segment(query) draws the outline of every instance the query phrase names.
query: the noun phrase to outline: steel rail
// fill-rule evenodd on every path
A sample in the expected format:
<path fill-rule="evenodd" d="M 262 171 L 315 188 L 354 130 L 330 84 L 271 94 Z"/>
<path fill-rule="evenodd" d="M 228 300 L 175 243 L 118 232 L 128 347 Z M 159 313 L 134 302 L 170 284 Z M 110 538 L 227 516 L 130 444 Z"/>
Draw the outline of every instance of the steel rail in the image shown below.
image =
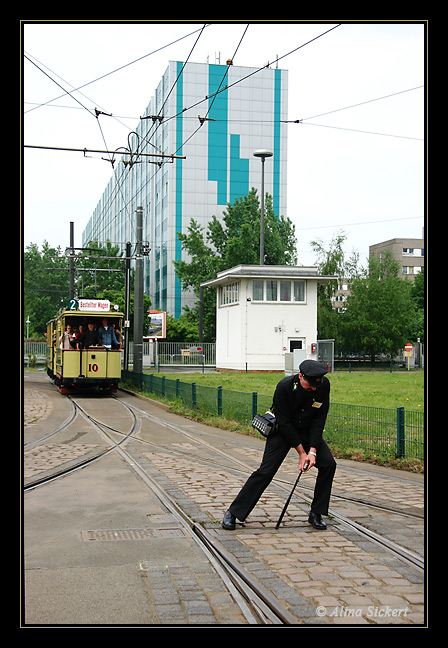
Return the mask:
<path fill-rule="evenodd" d="M 63 423 L 56 428 L 51 432 L 44 436 L 38 439 L 28 443 L 23 444 L 25 450 L 45 440 L 64 429 L 66 427 L 72 422 L 76 415 L 76 409 L 73 403 L 70 402 L 71 407 L 71 411 L 69 415 Z"/>
<path fill-rule="evenodd" d="M 375 544 L 379 545 L 403 561 L 412 566 L 419 571 L 423 573 L 425 566 L 425 562 L 423 558 L 392 541 L 349 519 L 332 510 L 328 512 L 335 520 L 352 530 L 356 531 L 359 535 L 368 539 Z M 181 426 L 165 421 L 138 408 L 128 405 L 131 408 L 153 421 L 168 427 L 197 442 L 232 461 L 247 470 L 253 473 L 253 468 L 241 461 L 210 444 L 191 433 L 184 430 Z M 286 486 L 284 480 L 273 479 L 273 483 L 286 490 Z M 306 503 L 311 503 L 312 498 L 300 492 L 300 496 Z M 115 396 L 113 397 L 124 403 L 119 397 Z M 394 514 L 398 512 L 394 510 L 389 511 Z M 370 505 L 375 508 L 379 508 L 374 505 Z M 288 484 L 289 489 L 292 484 Z"/>
<path fill-rule="evenodd" d="M 112 446 L 101 451 L 90 457 L 76 462 L 76 464 L 68 467 L 54 470 L 51 474 L 36 479 L 24 484 L 24 493 L 41 486 L 45 485 L 83 468 L 99 460 L 113 451 L 121 444 L 136 433 L 140 427 L 140 423 L 134 412 L 131 412 L 133 416 L 133 424 L 131 430 L 125 433 L 109 428 L 115 432 L 125 436 L 117 444 L 110 436 L 106 434 L 101 430 L 101 426 L 106 427 L 110 427 L 105 424 L 97 421 L 92 417 L 77 403 L 69 396 L 67 396 L 74 408 L 75 412 L 79 411 L 86 419 L 90 421 L 108 442 L 112 442 Z M 67 427 L 67 421 L 56 430 L 52 432 L 49 436 Z M 70 416 L 70 424 L 73 420 L 75 416 Z"/>
<path fill-rule="evenodd" d="M 226 585 L 250 625 L 296 624 L 298 620 L 289 613 L 271 593 L 259 583 L 204 529 L 192 520 L 170 496 L 147 473 L 133 456 L 121 446 L 140 428 L 140 423 L 132 407 L 118 399 L 116 399 L 130 410 L 134 418 L 133 428 L 126 434 L 104 423 L 98 421 L 90 415 L 76 402 L 72 401 L 75 407 L 97 430 L 103 436 L 114 445 L 95 456 L 80 462 L 74 466 L 58 471 L 50 476 L 44 477 L 25 486 L 25 491 L 28 491 L 72 473 L 93 463 L 111 452 L 117 452 L 151 490 L 182 526 L 189 532 L 189 536 L 198 544 Z M 102 428 L 107 428 L 112 432 L 124 436 L 119 442 L 115 442 Z"/>
<path fill-rule="evenodd" d="M 203 551 L 208 550 L 208 554 L 213 558 L 213 564 L 225 570 L 240 593 L 247 601 L 255 612 L 262 623 L 273 624 L 295 624 L 299 621 L 267 590 L 246 571 L 209 533 L 190 518 L 182 509 L 154 479 L 149 476 L 132 455 L 123 448 L 117 446 L 117 450 L 121 455 L 179 522 L 183 526 L 192 532 L 191 537 L 196 540 Z M 217 572 L 222 574 L 221 569 Z"/>

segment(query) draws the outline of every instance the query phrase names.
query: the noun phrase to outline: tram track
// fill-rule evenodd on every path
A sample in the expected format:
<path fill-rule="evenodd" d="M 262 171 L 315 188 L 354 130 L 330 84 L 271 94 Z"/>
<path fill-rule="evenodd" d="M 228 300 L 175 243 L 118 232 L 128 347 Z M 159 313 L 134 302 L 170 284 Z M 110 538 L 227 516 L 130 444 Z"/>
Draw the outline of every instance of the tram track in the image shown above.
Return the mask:
<path fill-rule="evenodd" d="M 354 521 L 340 514 L 334 510 L 330 508 L 329 515 L 340 524 L 349 529 L 354 531 L 364 538 L 384 548 L 394 555 L 413 567 L 423 573 L 424 569 L 424 558 L 377 533 Z M 198 436 L 186 431 L 181 427 L 149 414 L 137 408 L 132 408 L 153 421 L 171 428 L 192 440 L 203 445 L 229 460 L 233 461 L 244 470 L 246 475 L 253 472 L 253 468 L 240 460 L 218 449 L 202 439 L 199 439 Z M 385 507 L 380 507 L 354 499 L 348 497 L 340 498 L 357 504 L 365 505 L 395 514 L 400 514 L 396 510 Z M 281 479 L 274 478 L 273 483 L 282 488 L 285 492 L 289 492 L 292 484 Z M 312 498 L 300 492 L 299 498 L 303 499 L 306 503 L 311 503 Z M 406 516 L 413 517 L 407 513 Z M 335 499 L 339 499 L 336 495 Z"/>
<path fill-rule="evenodd" d="M 138 431 L 140 424 L 138 418 L 133 413 L 133 424 L 131 429 L 128 433 L 123 433 L 97 421 L 90 415 L 77 403 L 70 398 L 70 396 L 65 396 L 71 405 L 71 413 L 63 423 L 48 434 L 30 443 L 24 445 L 25 451 L 30 448 L 35 446 L 67 428 L 74 420 L 78 412 L 95 427 L 105 441 L 113 444 L 108 447 L 87 458 L 76 461 L 74 465 L 54 469 L 51 473 L 27 482 L 24 486 L 24 493 L 54 481 L 92 464 L 112 452 L 121 444 Z M 109 435 L 104 434 L 102 427 L 108 428 L 114 432 L 119 434 L 123 437 L 116 443 Z"/>
<path fill-rule="evenodd" d="M 197 434 L 185 430 L 182 426 L 172 423 L 127 403 L 117 396 L 111 396 L 114 400 L 122 404 L 131 414 L 134 418 L 134 426 L 129 433 L 122 432 L 88 414 L 78 403 L 68 396 L 70 403 L 77 410 L 97 428 L 106 440 L 112 441 L 110 435 L 105 435 L 102 431 L 106 429 L 122 437 L 109 448 L 100 452 L 86 460 L 78 462 L 75 466 L 55 472 L 50 476 L 36 480 L 26 485 L 26 490 L 42 485 L 86 466 L 108 454 L 119 446 L 123 445 L 129 438 L 136 436 L 138 417 L 143 417 L 158 425 L 162 425 L 213 452 L 214 456 L 218 455 L 228 462 L 228 466 L 246 476 L 254 471 L 252 466 L 206 441 Z M 393 554 L 422 572 L 424 568 L 424 559 L 416 554 L 381 535 L 331 509 L 329 513 L 331 517 L 345 528 L 354 531 L 363 538 L 383 547 Z M 362 506 L 366 506 L 398 515 L 402 514 L 394 508 L 377 505 L 346 496 L 333 495 L 332 499 L 336 501 L 341 500 Z M 273 483 L 287 493 L 291 488 L 292 482 L 279 478 L 274 478 Z M 308 504 L 313 498 L 302 491 L 311 489 L 303 486 L 301 492 L 295 496 Z M 137 439 L 139 443 L 146 444 L 165 450 L 163 446 L 141 439 Z M 64 424 L 51 433 L 51 435 L 70 424 L 74 417 L 70 415 Z M 207 461 L 207 463 L 222 468 L 224 464 L 214 461 Z M 408 513 L 402 513 L 408 517 L 414 517 Z M 170 451 L 176 454 L 176 450 Z"/>
<path fill-rule="evenodd" d="M 134 421 L 131 431 L 124 433 L 103 422 L 98 421 L 75 401 L 68 396 L 76 411 L 82 414 L 94 427 L 101 437 L 109 440 L 113 444 L 89 459 L 77 462 L 75 466 L 55 471 L 51 474 L 24 485 L 25 492 L 50 483 L 92 464 L 115 450 L 151 490 L 182 527 L 186 529 L 214 567 L 237 603 L 249 624 L 260 625 L 296 624 L 297 620 L 270 592 L 259 583 L 214 539 L 210 533 L 191 519 L 173 499 L 148 474 L 132 454 L 122 447 L 140 428 L 140 422 L 133 408 L 122 402 L 132 414 Z M 65 425 L 61 425 L 49 435 L 42 436 L 42 441 L 69 425 L 67 418 Z M 117 442 L 112 439 L 111 433 L 120 435 L 121 439 Z M 71 415 L 70 422 L 75 418 Z"/>
<path fill-rule="evenodd" d="M 27 443 L 23 445 L 25 451 L 47 440 L 53 436 L 60 432 L 66 428 L 71 424 L 74 419 L 76 415 L 76 408 L 74 404 L 70 400 L 70 412 L 66 419 L 58 426 L 50 432 L 42 437 L 39 438 Z"/>
<path fill-rule="evenodd" d="M 24 446 L 28 448 L 46 440 L 71 424 L 77 412 L 90 422 L 109 446 L 86 460 L 77 462 L 75 466 L 60 470 L 27 484 L 24 490 L 29 490 L 48 483 L 89 465 L 114 451 L 126 461 L 177 520 L 181 526 L 185 528 L 205 553 L 232 593 L 236 601 L 240 600 L 240 606 L 249 624 L 293 624 L 298 622 L 287 609 L 246 570 L 238 562 L 208 530 L 191 519 L 174 500 L 147 472 L 138 461 L 134 453 L 132 454 L 124 447 L 129 440 L 154 447 L 166 452 L 167 448 L 162 445 L 137 437 L 137 433 L 141 430 L 141 419 L 146 418 L 155 425 L 164 426 L 211 451 L 214 457 L 219 456 L 227 465 L 212 460 L 206 461 L 201 458 L 200 462 L 233 470 L 245 475 L 253 472 L 253 466 L 218 448 L 204 439 L 200 435 L 129 404 L 117 396 L 111 397 L 120 403 L 131 413 L 133 423 L 130 430 L 123 432 L 110 425 L 95 418 L 70 397 L 67 397 L 74 409 L 63 423 L 49 434 Z M 393 555 L 420 572 L 424 571 L 424 561 L 421 557 L 357 523 L 332 510 L 329 514 L 337 523 L 336 529 L 348 529 L 355 532 L 361 537 L 382 547 Z M 291 483 L 283 479 L 276 479 L 272 482 L 286 493 L 291 489 Z M 305 502 L 310 502 L 311 498 L 301 491 L 300 498 Z M 170 449 L 175 454 L 182 454 L 181 451 Z M 357 503 L 361 503 L 349 498 L 342 498 Z M 362 504 L 376 507 L 368 503 Z"/>

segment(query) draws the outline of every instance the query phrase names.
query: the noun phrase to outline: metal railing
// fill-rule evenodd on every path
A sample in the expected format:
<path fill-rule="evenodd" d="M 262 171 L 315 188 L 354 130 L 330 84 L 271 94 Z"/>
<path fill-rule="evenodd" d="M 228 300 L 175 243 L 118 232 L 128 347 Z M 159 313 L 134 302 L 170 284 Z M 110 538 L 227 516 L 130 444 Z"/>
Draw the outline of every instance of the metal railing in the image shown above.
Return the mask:
<path fill-rule="evenodd" d="M 216 343 L 198 343 L 176 342 L 152 341 L 144 340 L 143 347 L 144 366 L 152 366 L 156 368 L 171 366 L 185 366 L 214 367 L 216 364 Z M 130 362 L 132 358 L 132 342 L 131 345 L 131 352 Z"/>
<path fill-rule="evenodd" d="M 355 449 L 362 449 L 389 456 L 424 459 L 424 412 L 406 410 L 402 407 L 391 409 L 335 403 L 331 403 L 325 429 L 325 438 L 329 444 L 342 445 Z M 172 401 L 179 400 L 189 409 L 204 412 L 211 416 L 215 415 L 244 424 L 250 425 L 254 415 L 263 413 L 272 406 L 272 396 L 261 395 L 256 392 L 248 393 L 225 389 L 200 385 L 153 374 L 139 374 L 122 371 L 122 380 L 144 392 Z"/>
<path fill-rule="evenodd" d="M 199 343 L 195 344 L 191 343 L 155 341 L 144 340 L 143 345 L 143 366 L 157 368 L 169 366 L 179 366 L 212 367 L 216 366 L 216 343 Z M 26 341 L 23 347 L 23 356 L 25 364 L 35 363 L 38 364 L 44 364 L 47 352 L 47 345 L 45 341 L 36 342 L 30 341 Z M 133 342 L 130 342 L 129 349 L 129 362 L 132 366 L 133 360 Z"/>
<path fill-rule="evenodd" d="M 23 352 L 23 364 L 28 366 L 39 365 L 44 365 L 46 360 L 47 354 L 47 345 L 45 341 L 35 342 L 29 341 L 24 343 Z"/>
<path fill-rule="evenodd" d="M 402 407 L 391 409 L 363 406 L 331 403 L 325 430 L 325 438 L 330 443 L 403 457 L 424 459 L 424 412 L 407 410 Z M 122 371 L 122 379 L 137 387 L 143 391 L 165 397 L 170 400 L 180 399 L 187 408 L 199 410 L 245 424 L 250 425 L 254 414 L 263 413 L 272 406 L 272 397 L 258 394 L 205 386 L 168 379 L 163 376 L 139 374 L 129 371 Z M 168 343 L 158 342 L 158 352 L 167 364 L 174 364 L 174 360 L 180 359 L 184 365 L 198 366 L 213 366 L 215 344 L 194 345 L 186 343 Z M 47 351 L 46 342 L 27 342 L 24 346 L 24 364 L 44 364 Z M 201 352 L 196 349 L 188 354 L 181 352 L 200 346 Z M 144 350 L 149 352 L 151 343 L 145 342 Z M 199 356 L 205 363 L 197 362 Z"/>

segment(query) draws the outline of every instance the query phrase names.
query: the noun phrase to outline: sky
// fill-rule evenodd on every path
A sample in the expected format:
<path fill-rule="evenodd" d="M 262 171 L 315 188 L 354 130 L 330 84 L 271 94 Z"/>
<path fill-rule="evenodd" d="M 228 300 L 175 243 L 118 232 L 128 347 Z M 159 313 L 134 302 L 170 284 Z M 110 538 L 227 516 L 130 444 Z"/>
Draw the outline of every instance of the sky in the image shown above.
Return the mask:
<path fill-rule="evenodd" d="M 394 238 L 421 238 L 425 221 L 426 88 L 425 29 L 424 21 L 390 22 L 257 22 L 61 22 L 23 22 L 22 120 L 23 168 L 22 238 L 25 247 L 32 243 L 41 247 L 44 241 L 63 250 L 69 245 L 70 222 L 74 222 L 75 246 L 82 247 L 82 233 L 112 175 L 112 166 L 103 154 L 49 150 L 36 147 L 112 150 L 127 146 L 129 133 L 135 130 L 170 60 L 216 63 L 232 58 L 235 65 L 261 68 L 268 62 L 288 71 L 288 181 L 287 214 L 295 226 L 299 265 L 314 265 L 317 259 L 310 242 L 317 239 L 327 248 L 334 237 L 343 232 L 346 259 L 357 252 L 361 265 L 366 265 L 370 245 Z M 95 108 L 111 115 L 95 117 Z"/>

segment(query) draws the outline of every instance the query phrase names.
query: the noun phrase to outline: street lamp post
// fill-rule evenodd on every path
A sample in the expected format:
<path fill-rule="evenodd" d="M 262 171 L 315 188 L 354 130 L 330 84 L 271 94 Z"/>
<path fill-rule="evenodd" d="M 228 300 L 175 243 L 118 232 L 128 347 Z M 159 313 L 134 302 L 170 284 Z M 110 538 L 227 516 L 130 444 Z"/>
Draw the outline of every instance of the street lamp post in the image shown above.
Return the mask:
<path fill-rule="evenodd" d="M 266 157 L 272 157 L 273 153 L 269 151 L 265 150 L 258 150 L 253 153 L 253 156 L 261 158 L 262 164 L 262 177 L 261 200 L 261 209 L 260 232 L 260 265 L 264 265 L 264 165 Z"/>

